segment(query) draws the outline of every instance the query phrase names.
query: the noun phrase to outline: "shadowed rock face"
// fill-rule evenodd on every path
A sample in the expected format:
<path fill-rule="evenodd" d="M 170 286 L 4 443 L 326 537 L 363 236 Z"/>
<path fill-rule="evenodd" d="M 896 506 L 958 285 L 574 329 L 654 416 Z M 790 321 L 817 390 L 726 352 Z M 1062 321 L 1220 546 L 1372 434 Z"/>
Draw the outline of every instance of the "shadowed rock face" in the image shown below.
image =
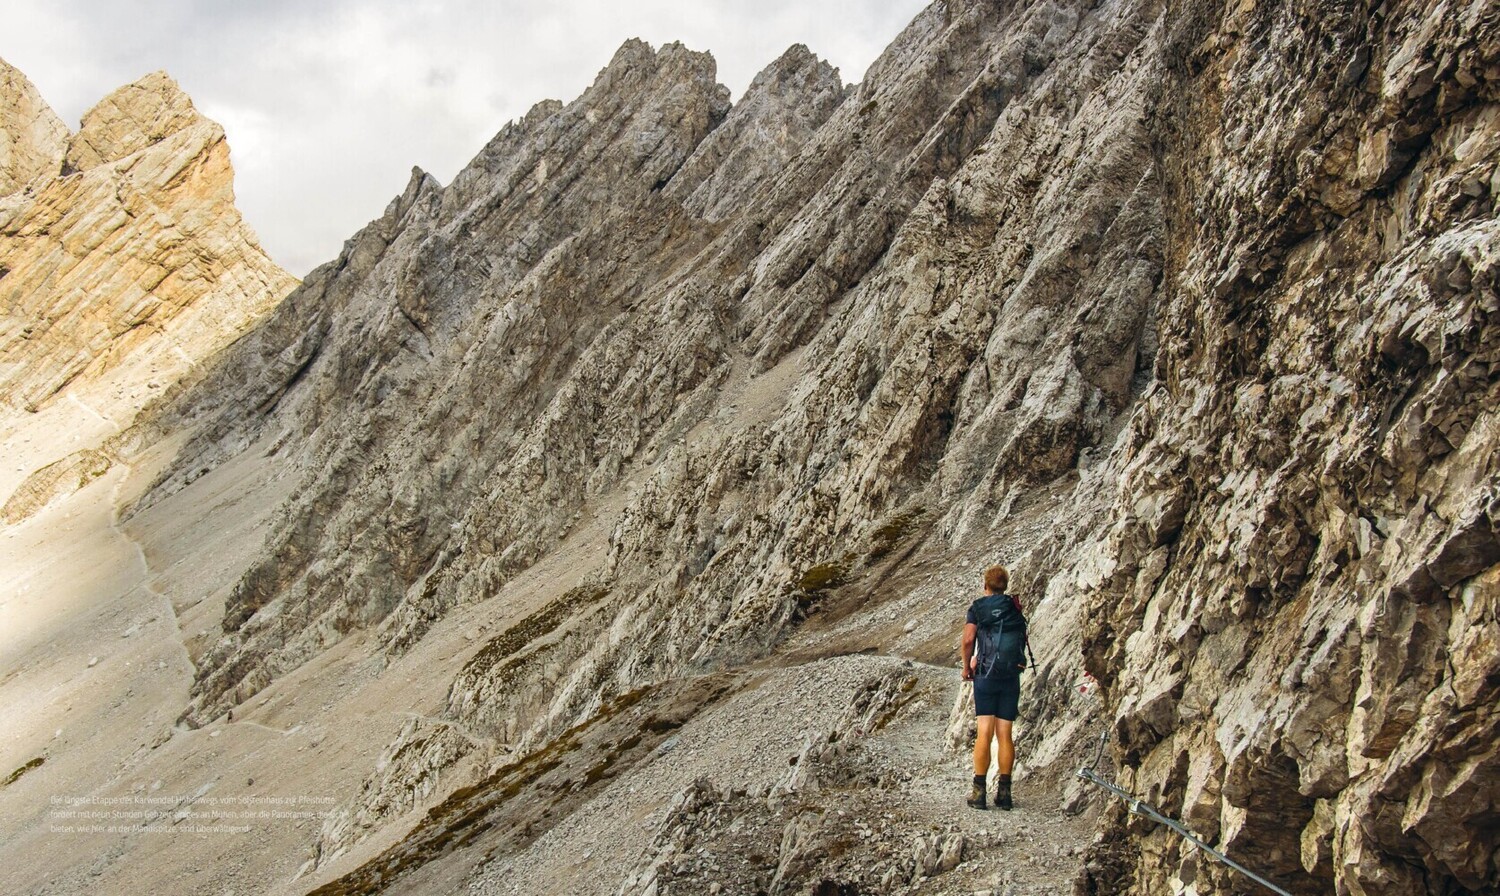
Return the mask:
<path fill-rule="evenodd" d="M 503 130 L 446 189 L 423 175 L 250 333 L 156 408 L 153 427 L 196 434 L 148 502 L 179 488 L 211 464 L 266 439 L 301 486 L 227 604 L 223 639 L 201 662 L 185 721 L 204 723 L 355 629 L 374 629 L 383 652 L 403 652 L 455 606 L 504 596 L 504 585 L 601 513 L 612 533 L 580 571 L 589 582 L 491 641 L 455 672 L 446 721 L 408 731 L 391 761 L 339 817 L 368 823 L 467 748 L 447 724 L 517 750 L 538 746 L 633 687 L 766 654 L 830 591 L 865 609 L 891 597 L 872 571 L 881 529 L 899 516 L 923 531 L 915 555 L 956 587 L 999 553 L 1032 596 L 1041 669 L 1026 699 L 1058 708 L 1080 655 L 1103 684 L 1123 783 L 1297 893 L 1481 892 L 1495 883 L 1497 637 L 1495 211 L 1497 13 L 1493 5 L 1240 4 L 1226 10 L 1121 0 L 1096 4 L 937 4 L 922 12 L 855 88 L 798 47 L 773 63 L 732 108 L 706 54 L 629 42 L 574 103 L 543 103 Z M 1237 886 L 1163 832 L 1132 828 L 1122 809 L 1078 882 L 1084 892 L 1221 891 Z M 320 849 L 334 855 L 355 837 L 351 823 L 325 830 Z M 1083 736 L 1054 717 L 1041 733 L 1064 744 Z"/>
<path fill-rule="evenodd" d="M 20 73 L 0 62 L 0 195 L 0 292 L 6 307 L 0 322 L 0 400 L 6 413 L 5 432 L 24 425 L 27 416 L 70 395 L 119 427 L 127 424 L 150 397 L 257 322 L 296 282 L 266 256 L 235 208 L 229 153 L 221 127 L 198 114 L 188 97 L 164 73 L 154 73 L 109 95 L 85 115 L 81 131 L 71 135 Z"/>

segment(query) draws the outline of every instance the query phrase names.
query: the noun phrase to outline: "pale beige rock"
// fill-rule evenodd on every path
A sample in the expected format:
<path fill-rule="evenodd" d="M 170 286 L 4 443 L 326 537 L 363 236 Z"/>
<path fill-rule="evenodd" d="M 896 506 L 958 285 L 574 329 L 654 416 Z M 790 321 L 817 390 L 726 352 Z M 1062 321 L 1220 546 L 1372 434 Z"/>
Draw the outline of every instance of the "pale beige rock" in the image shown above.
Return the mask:
<path fill-rule="evenodd" d="M 0 197 L 23 189 L 36 179 L 54 176 L 59 172 L 69 135 L 67 127 L 45 101 L 24 74 L 0 58 Z"/>
<path fill-rule="evenodd" d="M 208 123 L 194 108 L 190 99 L 165 72 L 157 71 L 113 92 L 84 114 L 80 131 L 71 137 L 65 159 L 67 171 L 81 171 L 122 159 L 153 146 L 178 133 Z"/>
<path fill-rule="evenodd" d="M 190 101 L 166 75 L 157 72 L 110 95 L 85 116 L 83 130 L 68 141 L 67 174 L 33 179 L 26 190 L 0 199 L 0 293 L 6 309 L 0 321 L 0 426 L 13 442 L 37 412 L 70 400 L 75 417 L 103 419 L 114 430 L 127 427 L 141 407 L 197 364 L 255 324 L 296 282 L 266 256 L 235 208 L 229 150 L 221 127 L 196 113 Z M 13 504 L 6 512 L 13 519 L 29 511 Z"/>

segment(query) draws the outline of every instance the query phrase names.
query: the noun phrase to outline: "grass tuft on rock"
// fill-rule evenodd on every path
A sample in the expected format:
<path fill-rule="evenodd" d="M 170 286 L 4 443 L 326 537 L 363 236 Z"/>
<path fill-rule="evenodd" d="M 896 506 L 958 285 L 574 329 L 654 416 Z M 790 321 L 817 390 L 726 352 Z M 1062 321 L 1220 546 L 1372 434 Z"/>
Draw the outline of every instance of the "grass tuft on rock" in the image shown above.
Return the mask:
<path fill-rule="evenodd" d="M 851 566 L 847 558 L 841 560 L 823 563 L 806 570 L 799 579 L 798 584 L 799 589 L 808 594 L 815 594 L 846 584 Z"/>
<path fill-rule="evenodd" d="M 893 517 L 871 533 L 871 546 L 866 556 L 868 561 L 873 562 L 886 557 L 911 534 L 926 515 L 926 508 L 917 508 Z"/>
<path fill-rule="evenodd" d="M 42 765 L 45 761 L 44 757 L 39 756 L 32 759 L 15 769 L 5 780 L 0 786 L 8 786 L 13 783 L 28 772 Z"/>

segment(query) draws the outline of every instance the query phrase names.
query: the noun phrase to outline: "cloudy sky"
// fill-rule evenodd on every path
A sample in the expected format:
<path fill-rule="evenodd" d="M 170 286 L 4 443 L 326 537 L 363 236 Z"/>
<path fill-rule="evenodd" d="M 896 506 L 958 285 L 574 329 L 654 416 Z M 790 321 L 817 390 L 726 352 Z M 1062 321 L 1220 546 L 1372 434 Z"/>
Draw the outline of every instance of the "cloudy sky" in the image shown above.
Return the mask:
<path fill-rule="evenodd" d="M 625 39 L 639 37 L 658 47 L 673 40 L 715 54 L 720 78 L 737 99 L 756 72 L 797 42 L 839 68 L 845 82 L 860 80 L 869 64 L 925 4 L 925 0 L 759 0 L 752 2 L 641 0 L 531 0 L 242 0 L 8 0 L 0 56 L 24 72 L 70 126 L 109 91 L 157 69 L 169 71 L 202 111 L 225 126 L 232 152 L 239 206 L 273 257 L 298 276 L 334 256 L 344 239 L 381 211 L 417 164 L 446 183 L 502 125 L 546 97 L 569 101 L 582 92 Z"/>

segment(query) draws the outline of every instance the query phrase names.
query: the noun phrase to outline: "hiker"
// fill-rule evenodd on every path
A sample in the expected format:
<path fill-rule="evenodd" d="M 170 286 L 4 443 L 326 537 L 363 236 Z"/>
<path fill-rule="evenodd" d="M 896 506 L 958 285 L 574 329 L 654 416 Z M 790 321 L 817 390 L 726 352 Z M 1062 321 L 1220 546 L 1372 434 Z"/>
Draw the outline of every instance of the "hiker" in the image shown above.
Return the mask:
<path fill-rule="evenodd" d="M 986 777 L 991 759 L 991 738 L 997 741 L 998 778 L 995 799 L 995 807 L 1006 811 L 1012 809 L 1011 778 L 1014 756 L 1012 725 L 1018 713 L 1021 670 L 1025 668 L 1025 651 L 1029 652 L 1025 619 L 1019 600 L 1005 593 L 1008 582 L 1008 571 L 997 564 L 984 572 L 984 596 L 973 601 L 968 609 L 961 644 L 963 680 L 973 682 L 973 694 L 977 720 L 977 734 L 973 752 L 974 768 L 973 786 L 967 804 L 974 809 L 986 809 Z"/>

